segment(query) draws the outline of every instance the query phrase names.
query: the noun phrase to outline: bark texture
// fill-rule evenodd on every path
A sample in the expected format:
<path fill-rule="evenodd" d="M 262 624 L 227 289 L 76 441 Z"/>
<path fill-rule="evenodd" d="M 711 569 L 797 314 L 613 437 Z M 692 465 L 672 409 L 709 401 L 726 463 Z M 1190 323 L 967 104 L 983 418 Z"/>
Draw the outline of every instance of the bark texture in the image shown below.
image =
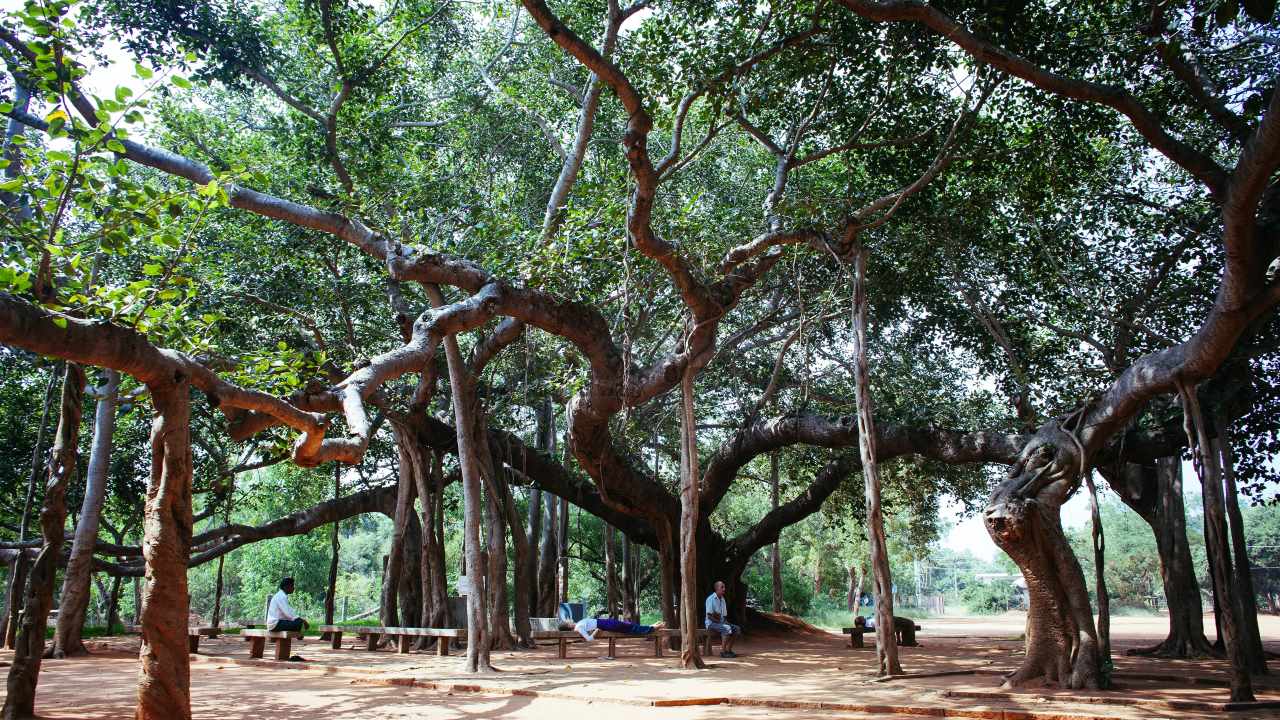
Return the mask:
<path fill-rule="evenodd" d="M 188 611 L 187 563 L 192 537 L 191 485 L 192 475 L 189 384 L 184 376 L 179 375 L 170 382 L 149 384 L 156 415 L 151 434 L 152 464 L 143 524 L 146 576 L 141 599 L 142 642 L 140 652 L 141 664 L 137 694 L 136 720 L 186 720 L 190 718 L 190 679 L 187 637 Z"/>
<path fill-rule="evenodd" d="M 67 363 L 64 370 L 59 421 L 49 459 L 45 493 L 40 516 L 42 543 L 40 551 L 28 574 L 23 608 L 18 625 L 14 653 L 7 680 L 7 693 L 1 714 L 5 720 L 16 720 L 34 715 L 35 695 L 45 647 L 45 637 L 58 563 L 61 554 L 66 516 L 65 496 L 69 480 L 75 473 L 85 380 L 83 369 L 75 363 Z"/>
<path fill-rule="evenodd" d="M 106 493 L 115 425 L 117 398 L 120 378 L 116 370 L 104 370 L 104 384 L 99 390 L 99 398 L 96 403 L 94 433 L 86 477 L 86 487 L 69 560 L 66 567 L 51 657 L 58 658 L 87 653 L 81 638 L 90 596 L 94 548 L 98 535 L 102 508 Z"/>
<path fill-rule="evenodd" d="M 680 666 L 685 669 L 700 669 L 704 667 L 696 637 L 696 630 L 699 626 L 700 594 L 698 585 L 697 558 L 697 537 L 700 475 L 699 470 L 694 403 L 694 383 L 697 371 L 692 364 L 685 372 L 681 385 L 682 412 L 681 417 L 681 499 L 680 536 L 680 603 L 681 639 Z"/>
<path fill-rule="evenodd" d="M 1062 532 L 1059 508 L 1080 484 L 1082 461 L 1077 445 L 1054 419 L 1039 429 L 1007 476 L 993 491 L 985 512 L 985 525 L 996 544 L 1016 562 L 1028 585 L 1029 598 L 1024 659 L 1019 669 L 1005 679 L 1005 687 L 1017 687 L 1041 682 L 1071 688 L 1099 688 L 1100 661 L 1098 639 L 1083 573 Z"/>

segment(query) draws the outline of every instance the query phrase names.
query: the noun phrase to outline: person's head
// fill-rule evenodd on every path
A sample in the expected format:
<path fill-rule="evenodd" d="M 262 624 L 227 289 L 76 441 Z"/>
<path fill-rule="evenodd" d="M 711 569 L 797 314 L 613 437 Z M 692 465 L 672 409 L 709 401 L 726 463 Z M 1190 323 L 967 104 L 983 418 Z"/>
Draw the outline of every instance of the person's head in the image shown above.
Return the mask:
<path fill-rule="evenodd" d="M 866 618 L 858 614 L 854 619 L 854 627 L 866 627 Z"/>
<path fill-rule="evenodd" d="M 726 584 L 722 581 L 716 581 L 713 587 L 715 594 L 720 597 L 724 597 L 726 590 Z"/>
<path fill-rule="evenodd" d="M 295 583 L 293 577 L 284 577 L 279 584 L 279 588 L 287 594 L 293 594 L 295 587 Z"/>

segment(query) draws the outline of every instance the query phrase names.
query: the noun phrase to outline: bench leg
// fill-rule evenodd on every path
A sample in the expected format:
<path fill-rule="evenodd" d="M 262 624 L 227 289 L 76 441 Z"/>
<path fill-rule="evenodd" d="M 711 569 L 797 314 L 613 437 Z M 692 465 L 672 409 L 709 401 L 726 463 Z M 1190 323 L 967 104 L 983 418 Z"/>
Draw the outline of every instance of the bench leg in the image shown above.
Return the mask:
<path fill-rule="evenodd" d="M 611 637 L 608 640 L 608 648 L 607 659 L 616 659 L 616 639 Z"/>
<path fill-rule="evenodd" d="M 379 638 L 379 635 L 375 633 L 371 633 L 363 636 L 366 642 L 365 645 L 366 645 L 365 649 L 368 651 L 376 651 Z"/>
<path fill-rule="evenodd" d="M 189 651 L 192 655 L 198 653 L 200 639 L 200 635 L 188 635 L 189 645 Z"/>
<path fill-rule="evenodd" d="M 703 657 L 710 657 L 712 654 L 712 635 L 709 631 L 704 638 L 704 646 Z"/>
<path fill-rule="evenodd" d="M 282 638 L 275 641 L 275 651 L 274 658 L 279 661 L 287 660 L 290 656 L 291 644 L 291 640 L 288 638 Z"/>
<path fill-rule="evenodd" d="M 561 659 L 567 659 L 567 646 L 568 644 L 566 639 L 560 638 L 558 641 L 557 653 L 557 657 Z"/>
<path fill-rule="evenodd" d="M 449 639 L 445 637 L 437 637 L 437 655 L 440 657 L 444 657 L 449 655 Z"/>
<path fill-rule="evenodd" d="M 861 648 L 865 647 L 863 635 L 859 633 L 853 633 L 850 637 L 850 643 L 852 648 Z"/>
<path fill-rule="evenodd" d="M 653 638 L 654 644 L 654 658 L 664 658 L 663 645 L 666 639 L 661 636 L 656 636 Z"/>
<path fill-rule="evenodd" d="M 261 637 L 252 637 L 250 640 L 250 657 L 256 659 L 260 659 L 264 657 L 265 642 L 265 638 Z"/>
<path fill-rule="evenodd" d="M 412 641 L 412 637 L 408 635 L 402 635 L 398 637 L 398 651 L 402 654 L 406 654 L 410 652 L 410 648 Z"/>
<path fill-rule="evenodd" d="M 330 634 L 331 649 L 341 649 L 341 641 L 343 633 L 341 632 L 334 632 Z"/>

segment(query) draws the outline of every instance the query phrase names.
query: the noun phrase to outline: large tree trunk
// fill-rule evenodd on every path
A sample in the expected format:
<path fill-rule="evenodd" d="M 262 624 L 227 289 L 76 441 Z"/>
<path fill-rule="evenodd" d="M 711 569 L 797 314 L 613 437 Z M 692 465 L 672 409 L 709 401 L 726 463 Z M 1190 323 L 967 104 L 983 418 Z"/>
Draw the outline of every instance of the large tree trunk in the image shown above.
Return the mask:
<path fill-rule="evenodd" d="M 152 465 L 144 518 L 144 556 L 146 564 L 146 580 L 141 599 L 142 642 L 136 720 L 186 720 L 190 718 L 190 682 L 187 631 L 189 605 L 187 567 L 192 535 L 191 485 L 192 473 L 190 438 L 190 402 L 188 381 L 183 377 L 168 385 L 153 385 L 149 387 L 156 414 L 151 437 Z"/>
<path fill-rule="evenodd" d="M 1171 456 L 1157 459 L 1153 472 L 1133 466 L 1138 474 L 1125 486 L 1116 488 L 1118 483 L 1112 482 L 1122 500 L 1150 525 L 1155 536 L 1160 562 L 1161 577 L 1169 619 L 1169 633 L 1159 645 L 1129 653 L 1174 658 L 1201 658 L 1214 653 L 1204 633 L 1201 597 L 1186 532 L 1181 457 Z"/>
<path fill-rule="evenodd" d="M 528 540 L 530 548 L 526 562 L 528 566 L 526 570 L 530 579 L 527 602 L 530 616 L 537 616 L 540 610 L 538 577 L 539 542 L 542 536 L 543 502 L 543 492 L 539 489 L 530 486 L 527 493 L 528 507 Z"/>
<path fill-rule="evenodd" d="M 780 548 L 780 543 L 776 541 L 770 545 L 770 560 L 772 587 L 772 601 L 771 608 L 774 613 L 782 613 L 784 606 L 784 602 Z M 772 511 L 776 511 L 779 505 L 780 494 L 779 487 L 779 475 L 778 454 L 775 452 L 770 454 L 770 483 L 771 505 Z"/>
<path fill-rule="evenodd" d="M 1257 614 L 1256 594 L 1253 583 L 1250 563 L 1248 557 L 1242 517 L 1239 506 L 1238 493 L 1234 470 L 1234 459 L 1231 428 L 1225 420 L 1220 422 L 1219 436 L 1215 443 L 1221 459 L 1222 477 L 1225 488 L 1225 506 L 1233 554 L 1234 571 L 1233 575 L 1234 597 L 1238 605 L 1241 639 L 1249 673 L 1267 674 L 1266 655 L 1261 640 Z"/>
<path fill-rule="evenodd" d="M 104 381 L 96 406 L 94 431 L 87 471 L 85 491 L 70 555 L 65 572 L 57 622 L 51 656 L 56 658 L 87 653 L 81 638 L 90 597 L 94 545 L 97 539 L 109 474 L 120 376 L 115 370 L 103 370 Z"/>
<path fill-rule="evenodd" d="M 40 515 L 40 523 L 43 541 L 40 552 L 32 566 L 27 581 L 24 604 L 17 631 L 16 645 L 7 681 L 7 693 L 3 707 L 3 720 L 14 720 L 34 715 L 35 694 L 44 651 L 45 637 L 58 563 L 61 554 L 66 516 L 65 494 L 69 480 L 75 473 L 85 382 L 84 372 L 78 364 L 67 363 L 64 371 L 59 422 L 50 456 L 44 498 Z"/>
<path fill-rule="evenodd" d="M 421 533 L 417 572 L 422 581 L 420 619 L 423 627 L 444 628 L 447 621 L 447 589 L 444 576 L 443 560 L 436 547 L 438 538 L 436 506 L 441 489 L 437 481 L 436 468 L 436 457 L 433 452 L 428 460 L 426 447 L 417 444 L 414 449 L 415 472 L 414 477 L 418 499 L 421 504 L 420 519 Z M 426 649 L 434 639 L 423 637 L 416 642 L 419 649 Z M 449 642 L 441 637 L 437 642 Z"/>
<path fill-rule="evenodd" d="M 393 521 L 393 530 L 383 578 L 380 621 L 385 626 L 396 626 L 400 625 L 398 601 L 401 577 L 404 567 L 406 532 L 416 493 L 414 477 L 413 452 L 416 439 L 411 432 L 393 423 L 392 427 L 397 449 L 398 463 L 397 496 Z"/>
<path fill-rule="evenodd" d="M 484 483 L 487 556 L 485 587 L 487 597 L 490 646 L 495 649 L 509 650 L 515 648 L 516 642 L 512 635 L 507 582 L 507 556 L 506 541 L 508 525 L 505 504 L 505 477 L 500 477 L 499 465 L 495 463 L 487 438 L 487 433 L 484 421 L 486 410 L 477 403 L 475 425 L 472 429 L 475 446 L 480 460 L 481 474 Z"/>
<path fill-rule="evenodd" d="M 697 538 L 700 478 L 694 406 L 694 382 L 697 372 L 695 363 L 690 362 L 686 368 L 681 383 L 682 410 L 681 415 L 681 487 L 680 550 L 681 596 L 680 600 L 681 642 L 680 666 L 685 669 L 701 669 L 705 666 L 700 656 L 696 635 L 699 611 L 699 595 L 697 565 Z"/>
<path fill-rule="evenodd" d="M 26 541 L 36 483 L 38 482 L 42 465 L 42 450 L 56 385 L 57 373 L 51 368 L 44 394 L 43 407 L 36 440 L 32 451 L 28 481 L 19 527 L 18 541 Z M 16 555 L 11 571 L 5 599 L 5 610 L 0 622 L 0 635 L 3 639 L 3 647 L 13 650 L 16 646 L 16 635 L 29 566 L 26 554 L 21 552 Z"/>
<path fill-rule="evenodd" d="M 336 608 L 336 595 L 340 558 L 340 529 L 341 521 L 337 521 L 332 524 L 330 538 L 330 564 L 327 580 L 323 611 L 324 615 L 324 624 L 330 625 L 334 623 Z M 334 475 L 334 498 L 335 502 L 341 498 L 341 467 L 340 463 L 334 463 L 333 471 Z M 219 574 L 222 566 L 220 557 L 219 564 Z"/>
<path fill-rule="evenodd" d="M 1060 521 L 1060 507 L 1081 482 L 1082 459 L 1076 441 L 1053 419 L 1040 428 L 1023 449 L 1018 461 L 992 493 L 985 512 L 986 528 L 997 545 L 1017 564 L 1027 582 L 1030 604 L 1027 615 L 1024 659 L 1020 668 L 1005 679 L 1005 688 L 1042 682 L 1075 689 L 1099 687 L 1100 660 L 1097 634 L 1082 570 L 1063 533 Z"/>
<path fill-rule="evenodd" d="M 1231 552 L 1227 529 L 1227 521 L 1222 493 L 1222 467 L 1218 450 L 1210 440 L 1195 388 L 1179 382 L 1178 393 L 1182 400 L 1183 424 L 1200 479 L 1204 504 L 1204 534 L 1216 601 L 1214 609 L 1219 621 L 1219 639 L 1223 644 L 1231 664 L 1231 699 L 1236 702 L 1253 700 L 1253 682 L 1249 675 L 1249 663 L 1240 631 L 1240 620 L 1236 604 L 1232 598 L 1232 574 Z"/>
<path fill-rule="evenodd" d="M 423 601 L 423 579 L 418 570 L 421 564 L 422 526 L 411 501 L 408 509 L 399 586 L 398 587 L 398 609 L 401 627 L 421 627 L 421 613 Z M 416 498 L 416 484 L 413 493 Z"/>
<path fill-rule="evenodd" d="M 894 630 L 892 580 L 884 532 L 880 493 L 881 487 L 876 456 L 874 410 L 871 399 L 866 340 L 866 326 L 867 302 L 865 288 L 866 253 L 859 247 L 855 254 L 854 321 L 855 393 L 858 416 L 859 443 L 864 479 L 868 539 L 876 592 L 876 623 L 878 676 L 898 675 L 902 673 Z"/>

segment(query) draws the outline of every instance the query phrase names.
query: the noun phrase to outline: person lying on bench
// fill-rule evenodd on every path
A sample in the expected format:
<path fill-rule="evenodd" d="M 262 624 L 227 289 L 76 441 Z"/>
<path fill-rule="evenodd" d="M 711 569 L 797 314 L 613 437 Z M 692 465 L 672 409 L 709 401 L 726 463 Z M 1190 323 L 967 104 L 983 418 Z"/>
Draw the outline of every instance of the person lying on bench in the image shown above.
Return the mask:
<path fill-rule="evenodd" d="M 560 630 L 574 630 L 587 641 L 593 641 L 598 630 L 633 635 L 646 635 L 653 631 L 653 626 L 639 624 L 607 618 L 586 618 L 576 623 L 565 622 L 560 625 Z"/>
<path fill-rule="evenodd" d="M 269 600 L 266 612 L 266 626 L 269 631 L 300 631 L 309 626 L 306 620 L 298 616 L 289 603 L 287 597 L 294 592 L 295 586 L 293 577 L 286 577 L 280 582 L 279 589 Z"/>
<path fill-rule="evenodd" d="M 898 644 L 904 646 L 916 646 L 915 633 L 916 626 L 914 620 L 900 616 L 894 616 L 894 631 L 902 637 Z M 874 629 L 875 625 L 875 616 L 869 618 L 859 615 L 854 618 L 854 626 L 859 628 L 864 627 L 868 629 Z"/>
<path fill-rule="evenodd" d="M 725 596 L 726 587 L 724 581 L 715 581 L 713 593 L 706 598 L 704 623 L 707 630 L 720 634 L 722 638 L 722 651 L 719 655 L 724 658 L 734 658 L 738 655 L 731 650 L 736 640 L 742 631 L 740 626 L 728 622 L 726 601 Z"/>

